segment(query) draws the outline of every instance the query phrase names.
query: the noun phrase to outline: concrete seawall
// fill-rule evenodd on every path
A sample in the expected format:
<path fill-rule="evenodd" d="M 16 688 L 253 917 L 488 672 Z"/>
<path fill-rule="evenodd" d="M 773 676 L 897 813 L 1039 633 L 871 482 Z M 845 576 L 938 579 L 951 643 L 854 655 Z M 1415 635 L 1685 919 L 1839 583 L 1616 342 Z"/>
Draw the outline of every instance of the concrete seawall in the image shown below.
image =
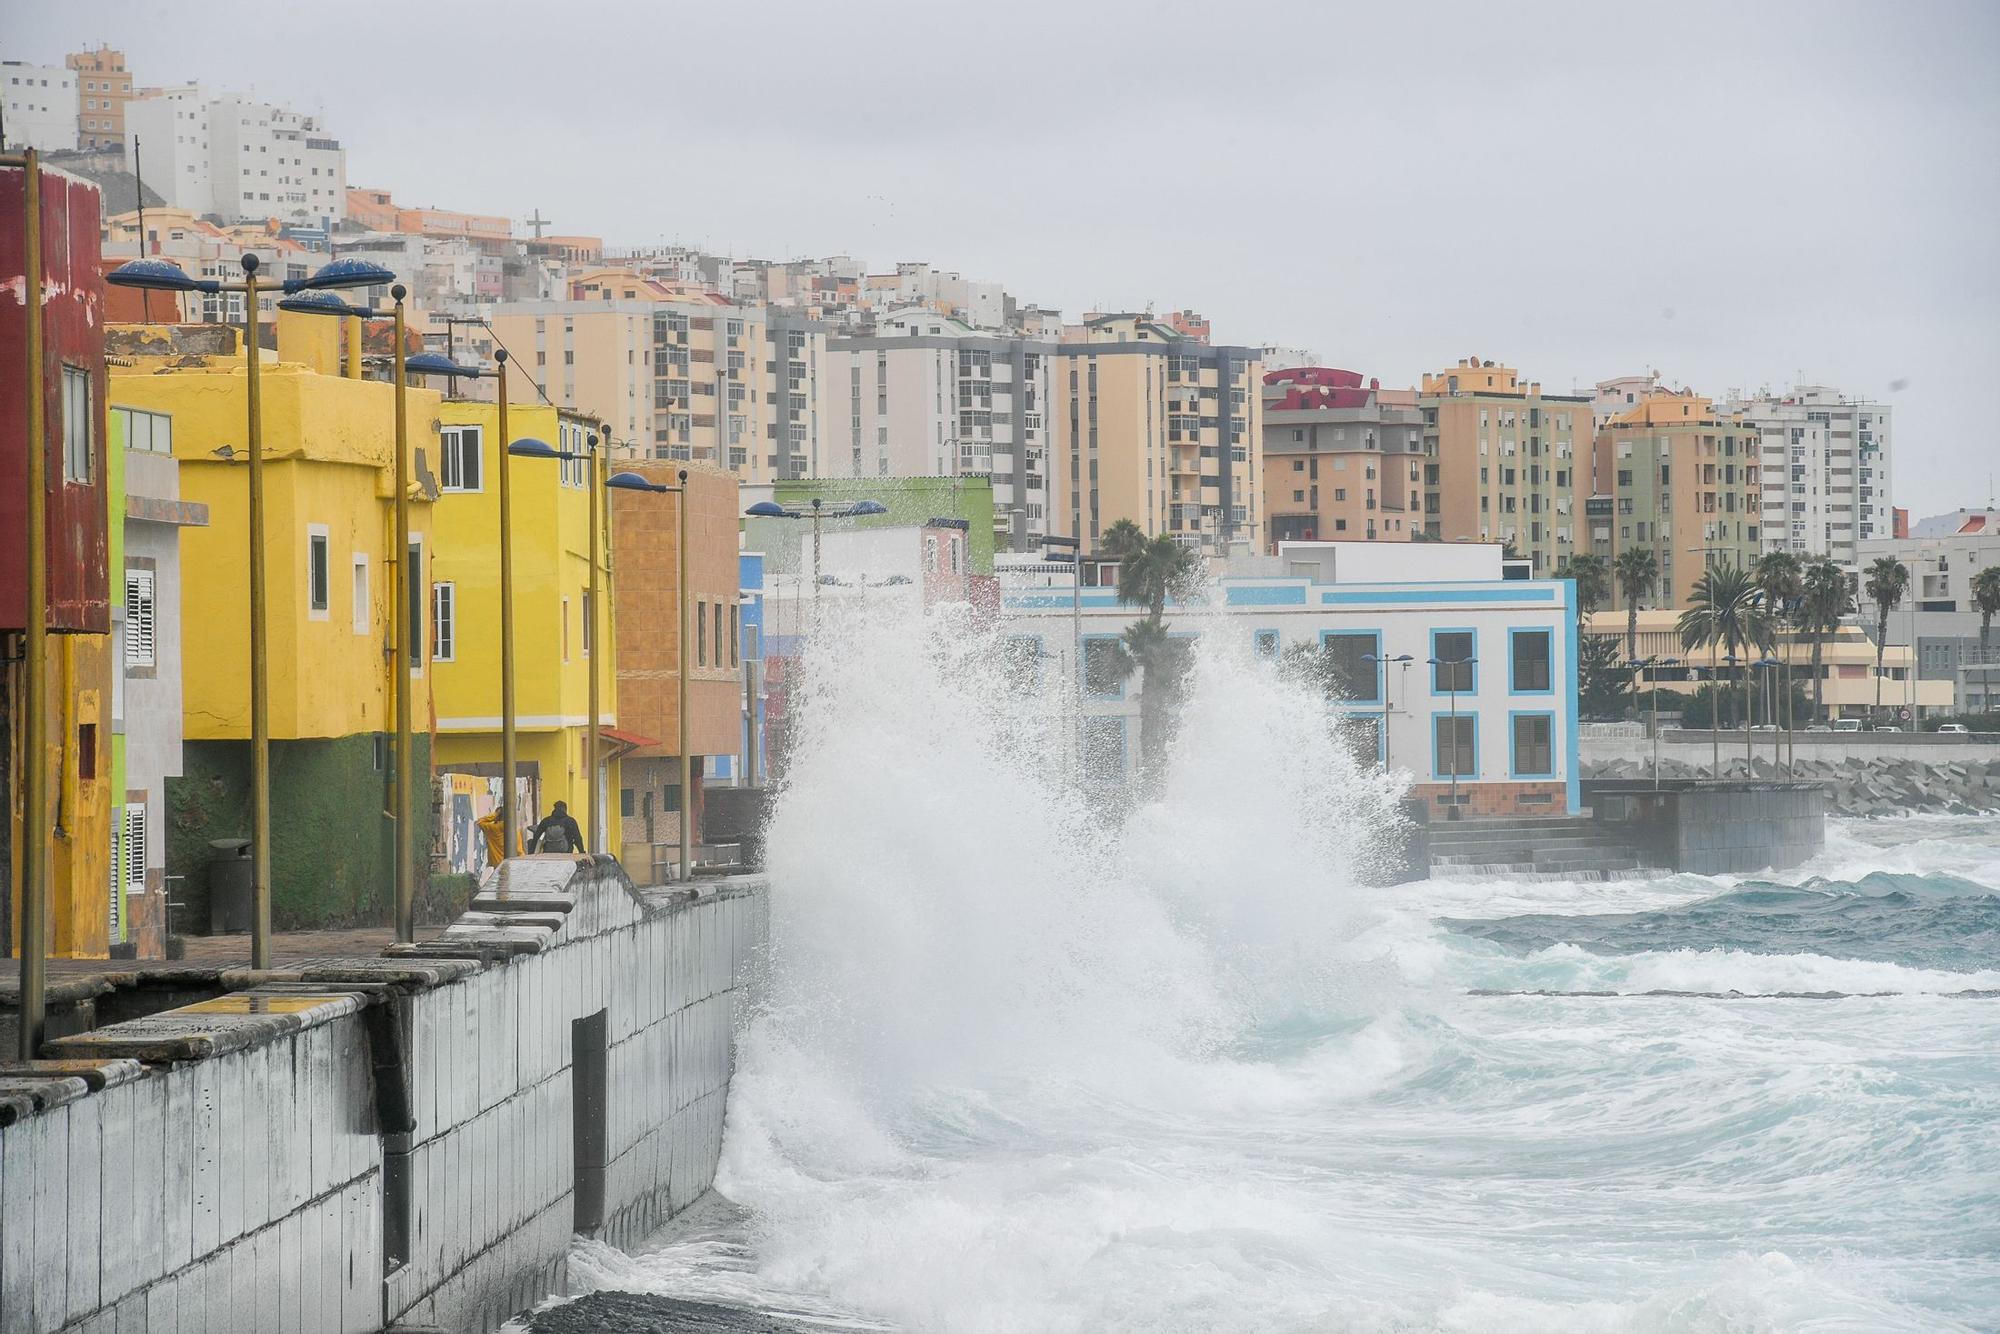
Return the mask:
<path fill-rule="evenodd" d="M 372 1331 L 399 1327 L 486 1331 L 564 1285 L 567 1247 L 578 1230 L 630 1245 L 700 1195 L 711 1183 L 719 1150 L 737 1017 L 768 920 L 763 882 L 746 876 L 685 890 L 635 890 L 617 867 L 533 857 L 510 862 L 444 937 L 379 958 L 308 961 L 252 976 L 249 989 L 49 1042 L 37 1067 L 0 1078 L 0 1331 Z"/>

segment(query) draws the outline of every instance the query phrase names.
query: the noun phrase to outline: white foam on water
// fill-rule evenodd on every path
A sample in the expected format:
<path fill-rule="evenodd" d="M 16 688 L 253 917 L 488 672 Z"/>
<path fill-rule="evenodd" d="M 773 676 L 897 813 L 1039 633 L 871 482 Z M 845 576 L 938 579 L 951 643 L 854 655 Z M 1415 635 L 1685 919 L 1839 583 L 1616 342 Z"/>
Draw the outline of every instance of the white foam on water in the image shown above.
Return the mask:
<path fill-rule="evenodd" d="M 2000 1004 L 1935 996 L 1992 978 L 1841 960 L 1673 950 L 1605 958 L 1561 945 L 1521 957 L 1440 926 L 1438 916 L 1626 910 L 1712 896 L 1729 883 L 1683 876 L 1649 884 L 1432 884 L 1366 891 L 1359 873 L 1374 834 L 1393 821 L 1396 790 L 1312 720 L 1317 703 L 1241 652 L 1203 643 L 1177 743 L 1155 797 L 1122 821 L 1089 815 L 1100 799 L 1065 782 L 1062 682 L 1041 696 L 1011 694 L 970 622 L 939 612 L 920 624 L 871 611 L 826 633 L 793 708 L 796 742 L 769 841 L 773 931 L 763 1005 L 743 1033 L 718 1187 L 748 1212 L 737 1242 L 672 1241 L 609 1275 L 616 1285 L 852 1313 L 918 1331 L 1331 1330 L 1825 1331 L 1970 1329 L 2000 1301 Z M 1895 991 L 1898 997 L 1830 1002 L 1467 994 L 1483 986 L 1524 990 Z"/>

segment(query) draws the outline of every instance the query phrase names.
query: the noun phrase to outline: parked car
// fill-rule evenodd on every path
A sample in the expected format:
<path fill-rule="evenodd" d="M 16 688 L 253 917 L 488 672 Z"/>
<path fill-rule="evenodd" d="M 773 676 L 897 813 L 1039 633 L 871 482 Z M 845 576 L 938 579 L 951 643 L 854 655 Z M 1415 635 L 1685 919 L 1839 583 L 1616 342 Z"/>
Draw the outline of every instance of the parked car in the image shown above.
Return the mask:
<path fill-rule="evenodd" d="M 1860 719 L 1841 718 L 1833 721 L 1831 730 L 1843 733 L 1857 733 L 1865 730 L 1863 723 Z"/>
<path fill-rule="evenodd" d="M 1901 733 L 1903 730 L 1900 726 L 1893 724 L 1878 724 L 1872 730 L 1878 733 Z"/>
<path fill-rule="evenodd" d="M 1803 730 L 1808 733 L 1830 733 L 1835 730 L 1832 726 L 1824 723 L 1815 723 L 1807 726 Z"/>
<path fill-rule="evenodd" d="M 1781 730 L 1776 724 L 1767 723 L 1754 725 L 1750 730 L 1757 733 L 1774 733 Z"/>
<path fill-rule="evenodd" d="M 1969 729 L 1966 725 L 1957 723 L 1945 723 L 1939 725 L 1936 730 L 1938 734 L 1957 735 L 1969 735 Z"/>

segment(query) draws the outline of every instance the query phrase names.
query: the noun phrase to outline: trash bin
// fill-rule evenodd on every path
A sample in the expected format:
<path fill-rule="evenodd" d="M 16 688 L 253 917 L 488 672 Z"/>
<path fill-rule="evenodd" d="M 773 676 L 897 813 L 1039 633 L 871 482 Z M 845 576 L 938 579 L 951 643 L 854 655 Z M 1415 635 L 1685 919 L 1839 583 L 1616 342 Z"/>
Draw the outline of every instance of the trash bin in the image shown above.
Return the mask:
<path fill-rule="evenodd" d="M 253 923 L 253 864 L 249 839 L 231 838 L 210 841 L 212 855 L 208 871 L 210 898 L 210 930 L 212 934 L 243 933 L 251 930 Z"/>

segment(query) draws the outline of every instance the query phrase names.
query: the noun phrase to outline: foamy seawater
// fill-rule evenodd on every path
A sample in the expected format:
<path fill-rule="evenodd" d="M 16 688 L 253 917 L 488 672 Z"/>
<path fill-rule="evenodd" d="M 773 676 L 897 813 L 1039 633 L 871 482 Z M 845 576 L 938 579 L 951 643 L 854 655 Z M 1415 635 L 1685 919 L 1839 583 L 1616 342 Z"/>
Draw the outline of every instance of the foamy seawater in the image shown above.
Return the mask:
<path fill-rule="evenodd" d="M 1175 750 L 1156 796 L 1122 820 L 1094 819 L 1046 757 L 1055 711 L 993 689 L 968 634 L 875 623 L 827 646 L 772 837 L 773 939 L 762 1007 L 744 1032 L 715 1204 L 635 1257 L 589 1246 L 575 1267 L 584 1283 L 788 1314 L 831 1327 L 956 1331 L 1241 1330 L 1927 1331 L 2000 1328 L 2000 821 L 1952 818 L 1835 825 L 1823 858 L 1781 875 L 1581 884 L 1445 881 L 1361 890 L 1370 832 L 1393 820 L 1394 789 L 1303 718 L 1311 705 L 1258 664 L 1205 648 Z"/>

